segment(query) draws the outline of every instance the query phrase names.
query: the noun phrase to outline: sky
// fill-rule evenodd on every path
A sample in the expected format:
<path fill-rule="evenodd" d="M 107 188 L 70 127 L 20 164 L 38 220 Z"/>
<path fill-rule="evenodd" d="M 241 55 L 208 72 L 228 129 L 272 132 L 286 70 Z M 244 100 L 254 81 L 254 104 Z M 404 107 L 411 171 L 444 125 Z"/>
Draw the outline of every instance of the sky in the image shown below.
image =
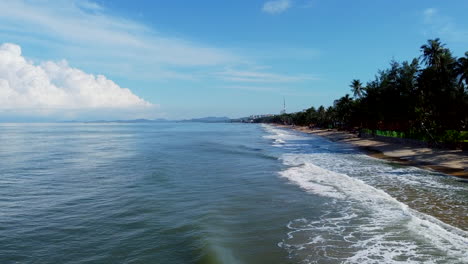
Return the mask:
<path fill-rule="evenodd" d="M 332 105 L 334 100 L 350 92 L 349 85 L 352 79 L 371 80 L 379 69 L 384 69 L 392 59 L 399 61 L 410 60 L 420 55 L 420 46 L 430 39 L 439 37 L 456 56 L 462 56 L 468 49 L 468 1 L 416 1 L 396 0 L 392 1 L 286 0 L 191 1 L 175 0 L 168 1 L 80 0 L 0 0 L 0 121 L 49 120 L 82 120 L 155 118 L 178 119 L 211 116 L 243 117 L 255 114 L 275 114 L 280 112 L 285 97 L 287 112 L 301 111 L 312 106 Z"/>

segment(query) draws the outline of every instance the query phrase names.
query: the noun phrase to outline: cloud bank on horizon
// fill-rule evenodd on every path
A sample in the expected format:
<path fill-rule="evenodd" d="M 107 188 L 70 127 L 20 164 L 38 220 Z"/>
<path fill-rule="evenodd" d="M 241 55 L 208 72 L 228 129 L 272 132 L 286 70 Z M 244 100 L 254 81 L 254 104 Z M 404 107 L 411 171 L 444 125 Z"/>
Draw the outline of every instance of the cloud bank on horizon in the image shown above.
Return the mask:
<path fill-rule="evenodd" d="M 46 61 L 36 65 L 32 62 L 27 60 L 21 53 L 21 47 L 15 44 L 5 43 L 0 46 L 0 114 L 6 112 L 10 115 L 14 113 L 21 114 L 25 111 L 29 115 L 36 115 L 43 116 L 54 115 L 55 117 L 72 118 L 83 112 L 102 111 L 110 113 L 115 111 L 124 116 L 137 117 L 147 116 L 156 106 L 133 94 L 129 89 L 121 87 L 111 80 L 102 75 L 89 74 L 79 69 L 70 67 L 66 61 L 55 62 L 51 61 Z"/>

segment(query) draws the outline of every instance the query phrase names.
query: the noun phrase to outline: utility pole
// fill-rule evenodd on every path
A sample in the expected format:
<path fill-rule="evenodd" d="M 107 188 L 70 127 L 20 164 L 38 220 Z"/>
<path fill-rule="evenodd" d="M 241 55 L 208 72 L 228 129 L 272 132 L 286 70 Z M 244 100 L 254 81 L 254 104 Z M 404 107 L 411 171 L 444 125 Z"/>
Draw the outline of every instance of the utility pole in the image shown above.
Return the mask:
<path fill-rule="evenodd" d="M 283 111 L 282 109 L 281 114 L 285 114 L 286 112 L 285 97 L 283 97 Z"/>

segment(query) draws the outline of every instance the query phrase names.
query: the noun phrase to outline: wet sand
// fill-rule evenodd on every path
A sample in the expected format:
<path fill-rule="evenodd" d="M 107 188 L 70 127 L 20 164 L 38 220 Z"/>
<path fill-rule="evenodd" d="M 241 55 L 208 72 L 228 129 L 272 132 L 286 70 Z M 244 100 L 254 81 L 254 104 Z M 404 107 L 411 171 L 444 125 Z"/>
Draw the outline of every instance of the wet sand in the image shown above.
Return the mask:
<path fill-rule="evenodd" d="M 305 133 L 313 134 L 324 137 L 332 141 L 347 143 L 357 147 L 373 157 L 387 160 L 405 165 L 414 166 L 444 173 L 450 175 L 468 179 L 468 151 L 430 148 L 408 143 L 400 143 L 383 141 L 377 138 L 359 138 L 357 134 L 344 131 L 340 131 L 332 129 L 311 129 L 307 127 L 297 126 L 276 125 L 281 127 L 293 129 Z"/>

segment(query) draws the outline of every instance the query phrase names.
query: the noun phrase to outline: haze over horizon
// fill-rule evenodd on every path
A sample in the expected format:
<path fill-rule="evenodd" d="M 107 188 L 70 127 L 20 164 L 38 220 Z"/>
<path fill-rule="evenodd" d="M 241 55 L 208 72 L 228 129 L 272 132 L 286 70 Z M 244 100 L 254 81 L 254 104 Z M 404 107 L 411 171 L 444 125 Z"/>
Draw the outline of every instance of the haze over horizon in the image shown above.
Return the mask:
<path fill-rule="evenodd" d="M 311 106 L 330 105 L 340 96 L 350 92 L 349 84 L 352 79 L 371 80 L 377 69 L 387 67 L 390 58 L 397 60 L 411 60 L 427 39 L 439 37 L 458 56 L 464 53 L 468 44 L 468 22 L 465 18 L 468 2 L 464 1 L 394 1 L 390 2 L 356 1 L 351 2 L 308 0 L 238 1 L 234 2 L 205 1 L 199 2 L 173 1 L 130 2 L 126 1 L 35 1 L 19 0 L 15 1 L 0 1 L 0 121 L 132 119 L 145 118 L 183 119 L 210 116 L 244 117 L 253 114 L 277 114 L 282 108 L 283 97 L 286 98 L 288 112 L 300 111 Z"/>

